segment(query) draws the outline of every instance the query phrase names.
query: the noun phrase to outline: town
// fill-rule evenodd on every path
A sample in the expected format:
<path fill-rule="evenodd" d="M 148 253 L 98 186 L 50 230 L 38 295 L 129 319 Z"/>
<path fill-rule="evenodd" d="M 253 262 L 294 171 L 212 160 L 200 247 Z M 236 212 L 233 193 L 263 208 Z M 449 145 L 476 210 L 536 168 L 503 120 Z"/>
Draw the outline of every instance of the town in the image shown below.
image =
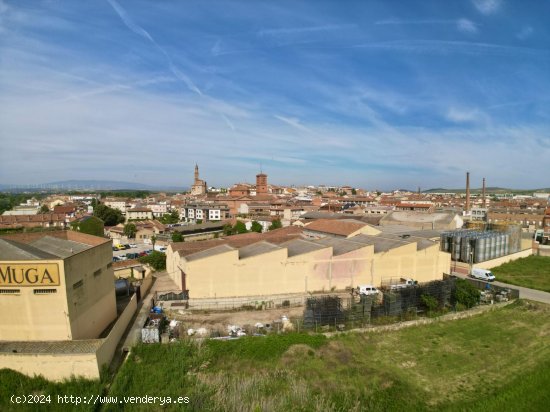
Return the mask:
<path fill-rule="evenodd" d="M 0 0 L 0 312 L 0 411 L 158 411 L 266 412 L 421 411 L 547 411 L 550 400 L 550 229 L 548 65 L 550 43 L 549 2 L 515 2 L 510 0 L 327 1 L 227 2 Z"/>
<path fill-rule="evenodd" d="M 455 193 L 396 191 L 385 193 L 346 186 L 287 187 L 271 184 L 266 173 L 257 173 L 255 183 L 238 183 L 226 189 L 209 188 L 195 165 L 189 191 L 181 193 L 135 193 L 138 197 L 128 197 L 129 192 L 91 193 L 20 193 L 10 196 L 27 200 L 4 211 L 0 219 L 0 284 L 2 312 L 15 307 L 27 307 L 0 322 L 3 365 L 25 373 L 60 380 L 75 374 L 97 380 L 102 368 L 140 342 L 169 342 L 186 339 L 268 333 L 275 324 L 280 331 L 342 329 L 372 324 L 379 315 L 403 316 L 414 308 L 415 313 L 456 304 L 451 295 L 455 278 L 469 276 L 489 282 L 490 268 L 533 255 L 550 257 L 550 193 L 540 192 L 520 195 L 501 191 L 489 193 L 483 178 L 481 188 L 471 189 L 470 172 L 466 173 L 465 190 Z M 520 292 L 493 285 L 494 294 L 480 297 L 486 301 L 507 301 Z M 75 369 L 75 354 L 89 347 L 89 365 Z M 61 354 L 51 347 L 50 341 L 64 342 Z M 36 363 L 35 350 L 40 349 L 48 357 Z M 210 320 L 200 314 L 205 310 L 211 311 Z M 227 315 L 232 310 L 240 310 L 235 318 Z M 359 304 L 364 315 L 355 316 Z"/>

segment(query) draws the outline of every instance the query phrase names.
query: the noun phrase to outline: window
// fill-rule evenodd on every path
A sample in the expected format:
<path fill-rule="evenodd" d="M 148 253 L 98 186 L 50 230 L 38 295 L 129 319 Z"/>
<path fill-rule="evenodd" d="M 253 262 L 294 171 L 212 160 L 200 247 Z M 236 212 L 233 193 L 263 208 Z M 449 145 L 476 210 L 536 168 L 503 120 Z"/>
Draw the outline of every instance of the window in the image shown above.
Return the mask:
<path fill-rule="evenodd" d="M 20 289 L 0 289 L 0 294 L 9 294 L 16 295 L 20 294 Z"/>
<path fill-rule="evenodd" d="M 83 287 L 83 280 L 81 280 L 73 284 L 73 289 L 76 289 L 81 287 L 82 285 Z"/>
<path fill-rule="evenodd" d="M 54 294 L 58 292 L 57 291 L 56 289 L 35 289 L 34 292 L 35 296 L 36 295 Z"/>

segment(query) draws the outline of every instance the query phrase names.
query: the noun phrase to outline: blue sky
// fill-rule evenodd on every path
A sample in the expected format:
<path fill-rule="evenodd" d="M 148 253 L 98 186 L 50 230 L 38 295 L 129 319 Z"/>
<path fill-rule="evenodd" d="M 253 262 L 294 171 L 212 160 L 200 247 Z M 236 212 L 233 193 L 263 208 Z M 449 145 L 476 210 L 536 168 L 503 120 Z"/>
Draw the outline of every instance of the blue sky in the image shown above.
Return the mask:
<path fill-rule="evenodd" d="M 132 0 L 60 1 L 0 1 L 0 183 L 33 184 L 70 179 L 106 179 L 158 185 L 191 185 L 195 161 L 208 185 L 221 186 L 252 180 L 261 167 L 273 184 L 345 184 L 369 189 L 463 187 L 465 170 L 470 170 L 473 186 L 479 187 L 484 176 L 489 186 L 532 188 L 550 186 L 550 36 L 549 1 L 473 0 L 425 1 L 136 1 Z"/>

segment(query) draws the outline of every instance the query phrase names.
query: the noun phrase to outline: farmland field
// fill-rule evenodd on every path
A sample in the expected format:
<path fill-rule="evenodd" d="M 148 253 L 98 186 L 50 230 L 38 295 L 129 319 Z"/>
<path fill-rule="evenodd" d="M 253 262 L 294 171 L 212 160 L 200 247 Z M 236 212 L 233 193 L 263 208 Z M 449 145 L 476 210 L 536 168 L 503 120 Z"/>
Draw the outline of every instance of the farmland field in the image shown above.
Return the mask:
<path fill-rule="evenodd" d="M 165 345 L 138 345 L 110 383 L 90 382 L 86 392 L 100 391 L 111 396 L 186 396 L 190 403 L 183 405 L 165 405 L 162 410 L 255 411 L 363 411 L 401 410 L 498 411 L 545 410 L 550 400 L 550 375 L 550 306 L 526 301 L 519 301 L 466 319 L 433 323 L 394 331 L 344 334 L 329 338 L 323 335 L 293 334 L 253 337 L 229 341 L 182 342 Z M 11 372 L 0 372 L 1 410 L 23 410 L 10 405 L 6 397 L 9 393 L 25 391 L 64 393 L 84 390 L 81 381 L 47 385 Z M 144 411 L 153 409 L 150 405 L 128 405 L 123 409 Z M 104 405 L 96 410 L 122 410 L 122 405 Z"/>

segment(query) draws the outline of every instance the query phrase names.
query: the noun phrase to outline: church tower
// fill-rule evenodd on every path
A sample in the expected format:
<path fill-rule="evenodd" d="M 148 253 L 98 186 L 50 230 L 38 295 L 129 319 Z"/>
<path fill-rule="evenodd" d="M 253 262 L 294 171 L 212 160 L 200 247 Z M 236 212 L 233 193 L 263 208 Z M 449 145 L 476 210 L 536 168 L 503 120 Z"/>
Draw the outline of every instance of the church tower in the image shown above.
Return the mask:
<path fill-rule="evenodd" d="M 256 175 L 256 195 L 264 195 L 268 194 L 267 174 L 261 173 Z"/>
<path fill-rule="evenodd" d="M 194 178 L 194 182 L 191 188 L 191 194 L 194 195 L 200 196 L 201 195 L 205 195 L 207 191 L 207 186 L 206 182 L 200 179 L 199 176 L 199 171 L 198 164 L 195 165 Z"/>

